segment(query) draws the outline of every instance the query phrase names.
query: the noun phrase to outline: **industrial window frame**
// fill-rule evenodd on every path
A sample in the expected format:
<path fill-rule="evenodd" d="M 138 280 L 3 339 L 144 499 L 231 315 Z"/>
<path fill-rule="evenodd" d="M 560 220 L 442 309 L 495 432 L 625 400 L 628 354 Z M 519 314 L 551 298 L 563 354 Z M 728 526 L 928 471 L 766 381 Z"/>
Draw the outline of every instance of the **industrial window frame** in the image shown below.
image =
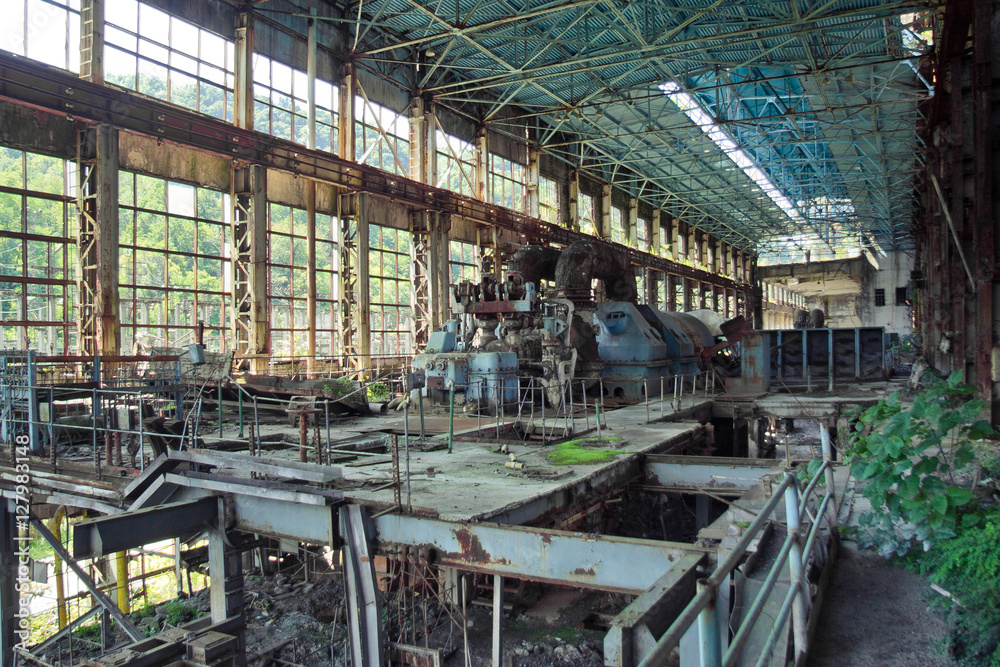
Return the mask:
<path fill-rule="evenodd" d="M 119 174 L 119 284 L 121 308 L 120 320 L 122 349 L 138 351 L 152 347 L 174 347 L 195 342 L 199 322 L 205 322 L 205 345 L 209 350 L 228 352 L 231 299 L 228 276 L 230 264 L 225 252 L 229 242 L 228 193 L 122 170 Z M 138 341 L 140 331 L 155 340 Z M 140 310 L 140 301 L 149 304 L 150 308 Z M 190 233 L 190 245 L 184 237 Z M 153 270 L 162 269 L 158 277 Z M 139 227 L 145 227 L 142 238 Z"/>
<path fill-rule="evenodd" d="M 308 75 L 302 71 L 259 53 L 253 53 L 254 104 L 254 129 L 281 138 L 303 145 L 308 144 Z M 337 136 L 339 87 L 318 77 L 315 82 L 316 116 L 316 149 L 336 153 L 337 149 Z M 277 129 L 283 119 L 287 121 L 287 132 Z"/>
<path fill-rule="evenodd" d="M 904 286 L 900 287 L 896 287 L 895 296 L 895 306 L 905 306 L 909 305 L 908 301 L 907 290 L 908 289 Z"/>
<path fill-rule="evenodd" d="M 5 213 L 0 218 L 0 284 L 5 285 L 0 294 L 10 292 L 15 299 L 0 298 L 0 345 L 22 349 L 32 347 L 44 353 L 65 355 L 75 352 L 77 343 L 76 312 L 75 258 L 76 252 L 75 165 L 62 159 L 10 148 L 0 148 L 0 213 Z M 9 274 L 3 261 L 7 254 L 16 250 L 17 260 Z M 48 209 L 48 228 L 40 229 L 39 218 Z M 58 187 L 49 182 L 57 166 L 60 175 Z M 32 317 L 33 307 L 43 309 L 45 317 Z M 8 306 L 13 302 L 13 317 L 8 317 Z M 3 167 L 19 163 L 17 171 Z M 19 214 L 6 210 L 14 206 Z"/>
<path fill-rule="evenodd" d="M 410 235 L 408 231 L 374 224 L 370 226 L 369 247 L 369 281 L 371 352 L 372 356 L 393 357 L 412 355 L 412 339 L 410 327 Z"/>
<path fill-rule="evenodd" d="M 408 176 L 409 152 L 409 119 L 405 113 L 400 113 L 359 96 L 355 96 L 355 152 L 358 162 L 404 177 Z"/>
<path fill-rule="evenodd" d="M 80 72 L 80 0 L 24 0 L 5 4 L 4 9 L 6 20 L 4 24 L 9 30 L 0 46 L 4 50 L 62 69 L 76 73 Z"/>
<path fill-rule="evenodd" d="M 579 232 L 597 236 L 597 228 L 594 216 L 594 197 L 583 193 L 578 193 L 577 203 L 578 203 L 577 220 Z"/>
<path fill-rule="evenodd" d="M 881 288 L 876 288 L 874 291 L 874 305 L 877 307 L 882 307 L 886 305 L 885 289 Z"/>
<path fill-rule="evenodd" d="M 525 166 L 492 153 L 489 157 L 489 185 L 490 193 L 489 198 L 492 204 L 520 212 L 524 212 L 526 187 L 525 182 L 526 170 Z"/>
<path fill-rule="evenodd" d="M 649 219 L 641 216 L 636 218 L 636 246 L 640 251 L 649 252 L 651 243 L 650 224 L 651 224 Z"/>
<path fill-rule="evenodd" d="M 480 271 L 477 245 L 455 240 L 449 240 L 449 264 L 451 280 L 450 284 L 454 286 L 463 281 L 477 282 Z"/>
<path fill-rule="evenodd" d="M 436 163 L 437 187 L 444 188 L 456 193 L 471 197 L 477 197 L 476 188 L 475 147 L 472 141 L 466 141 L 436 129 Z"/>
<path fill-rule="evenodd" d="M 628 235 L 624 220 L 624 212 L 622 208 L 611 205 L 610 209 L 609 222 L 610 226 L 609 233 L 609 237 L 613 242 L 625 245 L 628 243 Z"/>
<path fill-rule="evenodd" d="M 302 358 L 308 355 L 307 287 L 308 261 L 306 238 L 308 214 L 305 209 L 269 202 L 267 238 L 268 260 L 268 295 L 272 358 Z M 316 355 L 324 353 L 334 357 L 337 353 L 336 316 L 339 290 L 337 265 L 338 247 L 334 241 L 337 221 L 335 216 L 316 212 Z"/>
<path fill-rule="evenodd" d="M 105 82 L 136 91 L 232 123 L 234 91 L 234 44 L 231 40 L 147 4 L 130 0 L 107 0 L 105 32 Z M 194 87 L 193 102 L 180 95 L 181 85 Z M 132 70 L 126 75 L 123 63 L 129 58 L 132 62 Z M 214 92 L 222 98 L 208 103 L 205 99 Z M 222 108 L 214 108 L 220 100 Z M 195 42 L 191 51 L 191 37 Z"/>
<path fill-rule="evenodd" d="M 559 224 L 560 206 L 560 191 L 558 181 L 540 175 L 538 186 L 539 218 L 544 221 L 554 224 Z"/>

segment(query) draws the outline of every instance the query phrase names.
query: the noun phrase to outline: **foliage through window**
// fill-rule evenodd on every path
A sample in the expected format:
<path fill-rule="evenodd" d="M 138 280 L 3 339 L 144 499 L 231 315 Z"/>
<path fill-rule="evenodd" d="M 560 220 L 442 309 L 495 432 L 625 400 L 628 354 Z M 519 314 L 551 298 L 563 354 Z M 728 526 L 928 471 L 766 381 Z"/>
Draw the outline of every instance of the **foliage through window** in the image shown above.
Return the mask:
<path fill-rule="evenodd" d="M 272 352 L 275 357 L 300 357 L 308 354 L 308 255 L 306 239 L 308 218 L 306 210 L 270 203 L 268 209 L 268 292 L 270 304 Z M 333 216 L 316 212 L 316 354 L 320 356 L 336 354 L 335 318 L 338 286 L 336 266 L 335 226 L 338 220 Z"/>
<path fill-rule="evenodd" d="M 37 61 L 76 73 L 80 70 L 80 0 L 10 0 L 3 3 L 4 19 L 0 48 Z"/>
<path fill-rule="evenodd" d="M 304 145 L 308 144 L 308 105 L 308 78 L 306 73 L 259 54 L 254 54 L 253 61 L 254 95 L 254 129 Z M 339 88 L 326 81 L 317 78 L 315 83 L 316 103 L 316 149 L 335 153 L 337 147 L 337 110 Z"/>
<path fill-rule="evenodd" d="M 610 212 L 610 236 L 611 240 L 617 243 L 626 244 L 628 240 L 626 231 L 624 226 L 623 213 L 622 209 L 611 205 Z"/>
<path fill-rule="evenodd" d="M 105 51 L 105 81 L 218 118 L 231 121 L 233 112 L 234 48 L 233 42 L 146 4 L 129 0 L 106 0 Z"/>
<path fill-rule="evenodd" d="M 475 147 L 471 141 L 464 141 L 437 129 L 436 134 L 436 162 L 437 186 L 470 197 L 476 197 Z"/>
<path fill-rule="evenodd" d="M 639 217 L 636 224 L 636 241 L 638 249 L 648 252 L 650 249 L 650 222 L 647 218 Z"/>
<path fill-rule="evenodd" d="M 194 343 L 199 321 L 205 324 L 205 346 L 212 351 L 228 352 L 229 296 L 225 251 L 227 233 L 226 216 L 228 195 L 212 190 L 122 171 L 119 175 L 119 219 L 121 326 L 123 352 L 139 351 L 153 347 L 176 347 Z"/>
<path fill-rule="evenodd" d="M 593 197 L 579 192 L 578 197 L 578 220 L 579 230 L 584 233 L 594 235 L 598 234 L 595 222 L 594 202 Z"/>
<path fill-rule="evenodd" d="M 357 161 L 402 176 L 408 176 L 409 144 L 408 117 L 373 102 L 366 102 L 362 96 L 355 96 L 355 148 Z"/>
<path fill-rule="evenodd" d="M 525 168 L 519 164 L 496 155 L 490 155 L 490 200 L 493 204 L 520 212 L 524 211 L 525 179 Z"/>
<path fill-rule="evenodd" d="M 75 182 L 75 165 L 56 158 L 0 147 L 0 345 L 10 348 L 33 348 L 44 354 L 71 354 L 76 352 L 74 264 L 76 255 Z"/>
<path fill-rule="evenodd" d="M 559 224 L 559 213 L 560 203 L 558 182 L 554 180 L 544 177 L 540 177 L 538 186 L 539 200 L 539 218 L 553 224 Z"/>
<path fill-rule="evenodd" d="M 410 243 L 409 232 L 393 228 L 371 225 L 369 243 L 371 251 L 369 257 L 371 320 L 371 355 L 391 356 L 406 355 L 412 353 L 410 330 Z"/>
<path fill-rule="evenodd" d="M 451 240 L 450 245 L 450 258 L 451 286 L 463 281 L 477 281 L 479 272 L 477 248 L 475 244 Z"/>

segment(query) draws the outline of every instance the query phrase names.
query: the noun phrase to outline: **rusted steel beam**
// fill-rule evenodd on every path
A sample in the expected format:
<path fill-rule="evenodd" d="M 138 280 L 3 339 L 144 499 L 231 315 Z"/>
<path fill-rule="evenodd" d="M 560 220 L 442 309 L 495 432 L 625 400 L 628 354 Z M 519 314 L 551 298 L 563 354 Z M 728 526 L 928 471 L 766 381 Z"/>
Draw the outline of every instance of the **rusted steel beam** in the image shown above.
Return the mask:
<path fill-rule="evenodd" d="M 154 137 L 250 164 L 257 164 L 332 184 L 351 191 L 363 191 L 401 202 L 416 209 L 435 210 L 461 216 L 482 224 L 494 225 L 523 235 L 565 245 L 581 239 L 594 240 L 591 236 L 520 214 L 504 208 L 405 178 L 262 133 L 246 129 L 137 94 L 83 81 L 71 74 L 0 52 L 0 97 L 68 116 L 79 122 L 109 124 L 120 129 Z M 625 254 L 632 263 L 742 291 L 748 288 L 743 283 L 680 264 L 655 255 L 615 244 L 617 250 Z"/>
<path fill-rule="evenodd" d="M 675 564 L 688 554 L 702 554 L 710 551 L 688 544 L 624 538 L 486 523 L 456 523 L 432 519 L 395 515 L 385 515 L 374 518 L 377 549 L 383 553 L 393 553 L 396 547 L 416 548 L 431 563 L 480 573 L 507 576 L 520 579 L 634 594 L 647 590 Z"/>

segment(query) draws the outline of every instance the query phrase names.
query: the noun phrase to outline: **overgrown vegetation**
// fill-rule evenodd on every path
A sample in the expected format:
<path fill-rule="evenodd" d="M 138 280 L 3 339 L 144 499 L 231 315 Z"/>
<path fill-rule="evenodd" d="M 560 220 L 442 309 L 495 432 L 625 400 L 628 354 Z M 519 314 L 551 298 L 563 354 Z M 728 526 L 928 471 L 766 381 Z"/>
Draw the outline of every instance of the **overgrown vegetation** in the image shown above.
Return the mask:
<path fill-rule="evenodd" d="M 1000 511 L 993 498 L 977 492 L 985 478 L 1000 476 L 995 443 L 983 444 L 994 432 L 987 421 L 977 419 L 987 404 L 975 396 L 976 388 L 962 383 L 960 371 L 945 379 L 933 378 L 928 386 L 914 395 L 912 405 L 904 406 L 898 393 L 859 413 L 848 456 L 854 475 L 865 484 L 860 492 L 871 501 L 872 510 L 859 517 L 858 543 L 887 557 L 904 557 L 903 563 L 929 577 L 952 597 L 939 597 L 949 616 L 948 654 L 959 664 L 1000 666 Z"/>
<path fill-rule="evenodd" d="M 611 441 L 620 441 L 621 438 L 613 437 L 600 439 L 594 438 L 585 438 L 573 440 L 557 444 L 552 450 L 546 453 L 547 459 L 554 465 L 560 466 L 604 463 L 623 453 L 614 449 L 597 449 L 586 446 L 595 443 L 605 443 Z"/>
<path fill-rule="evenodd" d="M 960 371 L 945 380 L 937 380 L 913 397 L 912 405 L 905 408 L 898 393 L 859 413 L 848 456 L 854 476 L 865 483 L 862 492 L 876 510 L 861 516 L 861 544 L 876 549 L 884 556 L 904 555 L 916 546 L 928 551 L 937 541 L 955 537 L 960 529 L 974 526 L 980 520 L 972 505 L 974 497 L 967 480 L 961 485 L 957 476 L 975 462 L 975 442 L 993 433 L 988 422 L 977 418 L 985 406 L 984 400 L 970 397 L 977 391 L 974 387 L 962 383 Z"/>

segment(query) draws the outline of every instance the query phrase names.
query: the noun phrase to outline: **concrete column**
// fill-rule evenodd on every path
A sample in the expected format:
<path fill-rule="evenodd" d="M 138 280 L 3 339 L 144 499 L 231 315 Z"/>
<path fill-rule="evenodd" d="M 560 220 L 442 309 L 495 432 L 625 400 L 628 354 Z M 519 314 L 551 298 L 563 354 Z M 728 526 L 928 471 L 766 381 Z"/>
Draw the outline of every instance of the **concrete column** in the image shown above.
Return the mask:
<path fill-rule="evenodd" d="M 678 261 L 680 257 L 679 246 L 679 221 L 671 215 L 668 219 L 666 224 L 668 232 L 669 244 L 669 248 L 668 257 L 673 261 Z"/>
<path fill-rule="evenodd" d="M 766 420 L 758 418 L 748 419 L 748 458 L 760 458 L 762 452 L 765 444 L 765 428 Z"/>
<path fill-rule="evenodd" d="M 599 209 L 599 215 L 595 216 L 597 219 L 597 236 L 604 239 L 611 239 L 611 195 L 612 189 L 610 184 L 602 184 L 601 191 Z"/>
<path fill-rule="evenodd" d="M 653 209 L 650 221 L 650 252 L 657 256 L 663 256 L 661 238 L 662 240 L 661 217 L 661 213 L 659 209 Z"/>
<path fill-rule="evenodd" d="M 236 17 L 235 37 L 234 90 L 234 124 L 238 127 L 246 129 L 253 129 L 254 119 L 254 108 L 252 59 L 254 51 L 254 21 L 253 14 L 249 11 L 240 11 Z"/>
<path fill-rule="evenodd" d="M 493 624 L 492 663 L 493 667 L 503 667 L 503 632 L 504 580 L 501 575 L 494 575 L 493 608 Z"/>
<path fill-rule="evenodd" d="M 490 156 L 488 134 L 486 128 L 481 128 L 477 133 L 475 140 L 475 163 L 474 167 L 476 188 L 475 197 L 483 201 L 490 201 L 491 195 L 489 188 L 489 164 Z"/>
<path fill-rule="evenodd" d="M 537 145 L 529 143 L 527 155 L 528 159 L 527 169 L 526 198 L 526 208 L 525 213 L 530 217 L 535 218 L 539 218 L 539 182 L 540 178 L 539 163 L 540 151 Z"/>
<path fill-rule="evenodd" d="M 568 214 L 567 227 L 576 230 L 580 229 L 579 220 L 578 198 L 579 188 L 578 171 L 571 168 L 568 183 Z"/>
<path fill-rule="evenodd" d="M 93 83 L 104 83 L 104 53 L 105 9 L 104 0 L 83 0 L 80 9 L 80 78 Z"/>
<path fill-rule="evenodd" d="M 413 99 L 410 107 L 409 130 L 410 143 L 409 148 L 409 177 L 419 182 L 431 185 L 436 185 L 436 136 L 437 138 L 434 105 L 423 100 L 423 98 L 418 97 Z"/>
<path fill-rule="evenodd" d="M 338 140 L 337 151 L 338 157 L 352 162 L 356 161 L 355 132 L 355 98 L 357 91 L 357 83 L 356 72 L 352 64 L 346 63 L 343 67 L 338 83 L 339 88 L 338 109 L 339 116 L 337 132 Z"/>
<path fill-rule="evenodd" d="M 634 248 L 639 248 L 638 221 L 638 199 L 630 197 L 627 212 L 627 236 L 628 234 L 627 244 Z M 646 237 L 649 238 L 649 230 L 646 230 Z"/>
<path fill-rule="evenodd" d="M 227 534 L 223 529 L 216 529 L 209 532 L 208 556 L 209 560 L 211 621 L 214 625 L 235 617 L 244 618 L 244 589 L 242 565 L 242 559 L 238 550 L 230 547 L 239 537 L 234 533 Z M 236 664 L 242 667 L 246 665 L 246 656 L 245 627 L 240 627 L 236 634 L 237 641 L 236 652 Z"/>

